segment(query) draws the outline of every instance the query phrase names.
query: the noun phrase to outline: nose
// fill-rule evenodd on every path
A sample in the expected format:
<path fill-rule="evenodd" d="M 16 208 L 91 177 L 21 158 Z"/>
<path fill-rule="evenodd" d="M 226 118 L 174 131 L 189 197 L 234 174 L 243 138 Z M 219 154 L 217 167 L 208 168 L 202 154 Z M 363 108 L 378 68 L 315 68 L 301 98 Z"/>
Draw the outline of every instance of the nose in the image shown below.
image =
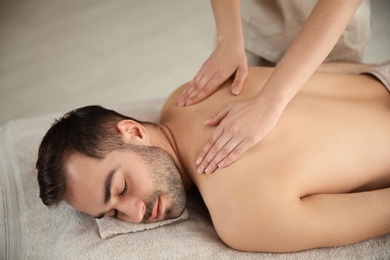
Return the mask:
<path fill-rule="evenodd" d="M 116 208 L 119 212 L 118 213 L 118 217 L 121 219 L 129 222 L 138 223 L 142 221 L 145 213 L 146 208 L 145 203 L 141 200 L 124 200 L 117 203 Z"/>

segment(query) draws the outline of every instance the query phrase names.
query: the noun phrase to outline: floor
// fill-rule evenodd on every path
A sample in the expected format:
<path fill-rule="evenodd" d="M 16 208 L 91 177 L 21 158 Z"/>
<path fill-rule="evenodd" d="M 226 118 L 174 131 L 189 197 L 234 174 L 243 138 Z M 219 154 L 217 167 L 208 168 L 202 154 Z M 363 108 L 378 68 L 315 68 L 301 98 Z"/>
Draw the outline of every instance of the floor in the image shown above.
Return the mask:
<path fill-rule="evenodd" d="M 215 36 L 214 21 L 209 1 L 157 0 L 115 0 L 111 1 L 99 0 L 32 0 L 0 0 L 0 126 L 12 119 L 35 116 L 55 112 L 64 112 L 80 106 L 95 104 L 105 105 L 167 96 L 176 87 L 192 78 L 213 49 Z M 379 63 L 390 59 L 390 0 L 372 0 L 372 38 L 363 61 L 371 63 Z"/>

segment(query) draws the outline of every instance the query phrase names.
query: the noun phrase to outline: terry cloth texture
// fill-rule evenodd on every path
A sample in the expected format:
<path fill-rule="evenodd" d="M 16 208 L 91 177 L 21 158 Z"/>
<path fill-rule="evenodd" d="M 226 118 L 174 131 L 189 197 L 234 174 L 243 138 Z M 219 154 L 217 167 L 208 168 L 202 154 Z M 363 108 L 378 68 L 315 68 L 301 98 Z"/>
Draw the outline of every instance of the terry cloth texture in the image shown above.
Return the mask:
<path fill-rule="evenodd" d="M 128 233 L 132 233 L 139 232 L 152 229 L 166 225 L 182 221 L 188 219 L 188 211 L 186 208 L 181 215 L 177 218 L 173 219 L 169 219 L 157 222 L 142 224 L 144 223 L 138 224 L 126 222 L 122 220 L 113 218 L 108 218 L 96 219 L 97 224 L 99 229 L 99 234 L 102 239 L 110 238 L 114 236 Z"/>

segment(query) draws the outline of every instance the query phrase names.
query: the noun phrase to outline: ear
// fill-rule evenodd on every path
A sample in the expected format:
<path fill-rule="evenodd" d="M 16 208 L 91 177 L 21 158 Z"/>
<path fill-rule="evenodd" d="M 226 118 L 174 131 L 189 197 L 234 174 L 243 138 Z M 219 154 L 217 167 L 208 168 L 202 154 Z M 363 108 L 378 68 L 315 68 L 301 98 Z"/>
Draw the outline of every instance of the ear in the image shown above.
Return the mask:
<path fill-rule="evenodd" d="M 143 125 L 132 120 L 123 120 L 117 123 L 117 128 L 123 139 L 126 143 L 133 144 L 148 145 L 150 140 L 149 133 L 145 127 Z"/>

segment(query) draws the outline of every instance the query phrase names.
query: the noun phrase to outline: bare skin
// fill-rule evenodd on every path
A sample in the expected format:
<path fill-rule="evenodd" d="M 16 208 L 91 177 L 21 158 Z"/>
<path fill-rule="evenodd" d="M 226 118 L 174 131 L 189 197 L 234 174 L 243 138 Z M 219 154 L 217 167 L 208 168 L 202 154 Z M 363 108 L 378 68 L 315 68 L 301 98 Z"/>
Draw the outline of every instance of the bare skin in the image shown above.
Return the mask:
<path fill-rule="evenodd" d="M 311 248 L 343 245 L 390 233 L 390 103 L 390 95 L 381 83 L 368 76 L 316 73 L 288 105 L 275 128 L 263 141 L 246 152 L 235 164 L 217 170 L 215 174 L 205 175 L 197 174 L 196 156 L 215 128 L 202 125 L 205 120 L 231 103 L 246 100 L 256 95 L 274 69 L 250 68 L 241 96 L 232 96 L 229 81 L 213 95 L 197 105 L 178 109 L 176 102 L 186 85 L 174 92 L 161 111 L 161 123 L 170 130 L 177 149 L 178 158 L 200 191 L 209 210 L 215 227 L 222 240 L 235 249 L 246 251 L 275 251 L 279 252 L 303 250 Z"/>
<path fill-rule="evenodd" d="M 244 101 L 228 105 L 209 117 L 206 124 L 213 126 L 218 126 L 199 152 L 195 162 L 199 165 L 198 170 L 205 169 L 205 173 L 212 173 L 212 164 L 217 164 L 221 167 L 225 167 L 231 164 L 246 151 L 259 142 L 270 132 L 277 123 L 283 111 L 296 94 L 329 54 L 337 42 L 352 16 L 362 1 L 358 0 L 343 1 L 333 0 L 319 0 L 294 40 L 267 80 L 259 93 Z M 204 64 L 191 83 L 187 87 L 178 103 L 179 106 L 190 105 L 200 102 L 209 96 L 226 80 L 235 72 L 234 79 L 231 83 L 231 92 L 239 95 L 247 74 L 247 60 L 244 50 L 239 1 L 215 0 L 212 3 L 217 32 L 217 46 L 215 50 Z M 232 131 L 244 124 L 247 131 Z M 217 148 L 224 145 L 225 149 L 222 153 Z"/>
<path fill-rule="evenodd" d="M 144 126 L 131 120 L 122 120 L 117 125 L 117 131 L 128 144 L 159 147 L 171 155 L 178 171 L 170 174 L 183 183 L 185 190 L 195 184 L 203 197 L 219 236 L 227 245 L 235 249 L 245 251 L 288 252 L 321 247 L 345 245 L 390 233 L 390 95 L 381 83 L 369 76 L 344 75 L 325 72 L 316 72 L 286 108 L 276 127 L 262 142 L 254 146 L 229 167 L 217 169 L 214 174 L 198 174 L 195 162 L 197 154 L 213 132 L 214 127 L 202 125 L 206 119 L 230 103 L 243 101 L 256 95 L 274 70 L 269 68 L 250 68 L 242 94 L 234 97 L 230 91 L 230 82 L 226 82 L 215 94 L 199 104 L 183 108 L 176 107 L 176 100 L 188 85 L 183 85 L 170 96 L 162 110 L 159 127 Z M 174 217 L 183 210 L 168 188 L 171 184 L 161 181 L 155 182 L 156 175 L 143 159 L 129 152 L 113 152 L 100 161 L 76 153 L 69 156 L 66 163 L 68 188 L 64 199 L 76 209 L 96 217 L 108 217 L 115 216 L 130 222 L 153 222 L 169 217 Z M 108 176 L 116 171 L 109 189 L 110 199 L 105 202 L 105 188 Z"/>

